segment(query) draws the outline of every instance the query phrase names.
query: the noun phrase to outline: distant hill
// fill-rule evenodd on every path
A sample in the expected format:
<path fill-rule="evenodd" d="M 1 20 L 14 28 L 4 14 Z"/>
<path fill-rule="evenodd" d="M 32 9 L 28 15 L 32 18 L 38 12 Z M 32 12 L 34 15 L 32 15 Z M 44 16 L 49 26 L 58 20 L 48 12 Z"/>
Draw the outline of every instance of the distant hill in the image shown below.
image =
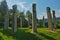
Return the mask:
<path fill-rule="evenodd" d="M 60 20 L 60 17 L 57 17 L 56 20 Z"/>
<path fill-rule="evenodd" d="M 60 17 L 57 17 L 56 20 L 60 20 Z M 48 22 L 48 19 L 45 19 L 45 22 Z"/>

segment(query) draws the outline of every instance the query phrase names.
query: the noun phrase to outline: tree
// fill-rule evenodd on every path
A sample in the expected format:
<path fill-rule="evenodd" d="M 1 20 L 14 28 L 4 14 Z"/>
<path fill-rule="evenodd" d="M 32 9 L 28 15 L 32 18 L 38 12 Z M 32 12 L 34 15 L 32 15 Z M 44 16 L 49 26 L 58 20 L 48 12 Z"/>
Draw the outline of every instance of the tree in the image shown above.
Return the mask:
<path fill-rule="evenodd" d="M 37 21 L 38 25 L 38 27 L 42 27 L 43 25 L 42 26 L 43 22 L 41 19 L 38 19 L 38 23 Z"/>
<path fill-rule="evenodd" d="M 8 30 L 9 22 L 9 18 L 8 7 L 6 0 L 3 0 L 1 3 L 1 9 L 2 15 L 5 17 L 3 17 L 5 22 L 4 23 L 4 30 L 8 31 L 6 30 Z"/>
<path fill-rule="evenodd" d="M 32 15 L 30 11 L 28 10 L 26 13 L 28 24 L 28 28 L 31 28 L 32 24 Z"/>

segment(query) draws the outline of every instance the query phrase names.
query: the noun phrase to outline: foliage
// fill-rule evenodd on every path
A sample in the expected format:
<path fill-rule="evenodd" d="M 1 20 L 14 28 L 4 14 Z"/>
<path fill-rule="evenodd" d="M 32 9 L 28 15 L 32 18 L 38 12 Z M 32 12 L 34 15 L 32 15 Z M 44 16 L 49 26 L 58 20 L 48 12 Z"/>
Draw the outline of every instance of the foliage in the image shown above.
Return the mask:
<path fill-rule="evenodd" d="M 23 23 L 22 21 L 23 24 L 21 24 L 25 27 L 27 27 L 28 26 L 27 21 L 25 18 L 25 16 L 24 12 L 20 12 L 20 23 L 22 18 Z"/>
<path fill-rule="evenodd" d="M 43 25 L 42 26 L 43 22 L 43 21 L 38 19 L 37 23 L 38 25 L 38 27 L 42 27 Z"/>
<path fill-rule="evenodd" d="M 60 20 L 58 20 L 56 24 L 57 28 L 60 28 Z"/>
<path fill-rule="evenodd" d="M 29 23 L 30 25 L 28 26 L 32 26 L 32 13 L 28 10 L 26 13 L 26 20 L 30 22 Z"/>

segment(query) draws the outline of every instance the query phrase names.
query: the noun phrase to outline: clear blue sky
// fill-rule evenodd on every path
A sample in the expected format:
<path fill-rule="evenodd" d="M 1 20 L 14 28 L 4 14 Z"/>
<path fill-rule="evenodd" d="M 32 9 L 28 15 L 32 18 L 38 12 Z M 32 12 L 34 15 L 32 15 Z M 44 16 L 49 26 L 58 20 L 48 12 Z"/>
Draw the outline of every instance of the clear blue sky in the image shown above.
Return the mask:
<path fill-rule="evenodd" d="M 12 8 L 12 5 L 17 4 L 18 10 L 23 11 L 24 9 L 26 13 L 27 10 L 30 10 L 32 13 L 32 8 L 31 4 L 34 3 L 36 3 L 37 14 L 37 18 L 40 19 L 42 19 L 42 16 L 46 16 L 44 17 L 47 18 L 46 9 L 47 6 L 51 8 L 51 11 L 54 10 L 56 11 L 56 17 L 60 17 L 60 0 L 6 0 L 9 8 Z"/>

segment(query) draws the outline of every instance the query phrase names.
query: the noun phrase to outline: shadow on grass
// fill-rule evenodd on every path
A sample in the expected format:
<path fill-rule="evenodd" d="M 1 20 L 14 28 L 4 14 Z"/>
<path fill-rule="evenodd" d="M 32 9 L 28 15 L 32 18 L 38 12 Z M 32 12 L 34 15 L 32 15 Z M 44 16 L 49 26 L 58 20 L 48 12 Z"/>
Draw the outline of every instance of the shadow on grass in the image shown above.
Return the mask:
<path fill-rule="evenodd" d="M 18 31 L 14 34 L 13 35 L 10 28 L 8 31 L 4 31 L 0 30 L 0 32 L 1 32 L 9 38 L 10 35 L 11 37 L 12 35 L 13 39 L 18 40 L 43 40 L 41 38 L 36 36 L 36 35 L 29 32 L 25 32 L 29 29 L 18 29 Z M 54 38 L 49 36 L 45 34 L 40 32 L 39 35 L 42 37 L 44 37 L 49 40 L 57 40 L 55 39 Z M 3 40 L 1 36 L 0 39 L 2 39 Z"/>
<path fill-rule="evenodd" d="M 18 40 L 42 40 L 35 35 L 31 33 L 27 32 L 24 32 L 26 31 L 21 29 L 19 30 L 14 34 L 11 33 L 11 30 L 8 30 L 8 32 L 4 31 L 3 34 L 9 37 L 10 36 L 14 37 L 13 38 L 13 39 Z"/>
<path fill-rule="evenodd" d="M 56 39 L 47 35 L 40 32 L 39 35 L 40 35 L 44 37 L 49 40 L 56 40 Z"/>
<path fill-rule="evenodd" d="M 0 35 L 0 40 L 5 40 L 1 37 Z"/>

